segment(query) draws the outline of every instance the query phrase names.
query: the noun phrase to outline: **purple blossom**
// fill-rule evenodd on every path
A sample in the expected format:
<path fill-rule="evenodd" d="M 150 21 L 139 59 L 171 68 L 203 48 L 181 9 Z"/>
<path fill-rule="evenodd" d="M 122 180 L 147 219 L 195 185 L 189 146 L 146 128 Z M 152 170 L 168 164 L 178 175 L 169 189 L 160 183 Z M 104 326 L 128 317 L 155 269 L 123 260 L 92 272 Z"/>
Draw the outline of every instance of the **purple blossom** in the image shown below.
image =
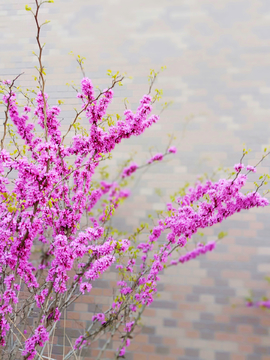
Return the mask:
<path fill-rule="evenodd" d="M 187 253 L 179 258 L 179 262 L 183 263 L 192 259 L 193 259 L 202 254 L 205 254 L 206 252 L 213 251 L 215 248 L 216 244 L 214 241 L 210 241 L 212 242 L 209 242 L 205 245 L 199 243 L 195 249 Z"/>
<path fill-rule="evenodd" d="M 88 283 L 84 282 L 80 284 L 80 290 L 84 295 L 85 291 L 90 292 L 92 288 L 92 285 Z"/>
<path fill-rule="evenodd" d="M 36 357 L 36 346 L 44 346 L 49 337 L 50 325 L 60 320 L 61 302 L 70 286 L 84 294 L 91 291 L 94 282 L 117 261 L 116 269 L 120 269 L 121 280 L 117 284 L 118 296 L 114 301 L 107 318 L 121 310 L 126 297 L 129 302 L 125 309 L 130 310 L 128 322 L 122 318 L 125 333 L 131 333 L 136 325 L 132 314 L 143 304 L 150 305 L 154 299 L 160 274 L 168 264 L 175 265 L 189 261 L 214 249 L 216 243 L 199 244 L 192 250 L 181 256 L 178 261 L 170 259 L 174 247 L 183 248 L 189 239 L 201 229 L 212 226 L 244 209 L 267 206 L 269 202 L 255 191 L 245 195 L 240 192 L 247 180 L 247 176 L 240 174 L 244 164 L 235 164 L 236 177 L 232 180 L 222 179 L 215 183 L 207 180 L 205 184 L 198 182 L 177 200 L 178 205 L 167 204 L 168 214 L 154 226 L 146 240 L 133 247 L 128 239 L 118 239 L 107 233 L 105 224 L 123 200 L 129 196 L 129 190 L 122 188 L 123 183 L 100 181 L 94 177 L 102 160 L 124 139 L 140 135 L 160 119 L 152 114 L 152 98 L 148 95 L 143 96 L 136 111 L 125 110 L 124 119 L 105 129 L 101 125 L 114 95 L 112 89 L 106 89 L 96 98 L 91 80 L 85 77 L 81 82 L 81 92 L 76 96 L 80 99 L 82 111 L 89 121 L 88 131 L 74 135 L 69 145 L 64 145 L 60 125 L 60 107 L 48 104 L 48 94 L 37 93 L 33 114 L 37 119 L 36 123 L 43 129 L 43 136 L 38 136 L 34 124 L 30 122 L 30 107 L 26 106 L 21 110 L 17 104 L 17 99 L 12 87 L 2 97 L 15 130 L 23 142 L 26 155 L 10 155 L 4 148 L 0 153 L 0 210 L 1 216 L 0 269 L 3 288 L 0 297 L 0 345 L 5 346 L 5 339 L 10 330 L 9 317 L 16 312 L 21 282 L 23 291 L 29 290 L 35 311 L 39 308 L 42 314 L 39 324 L 32 327 L 31 336 L 26 340 L 22 355 L 29 360 Z M 44 251 L 39 262 L 33 266 L 31 254 L 36 242 Z M 122 171 L 122 179 L 131 176 L 138 168 L 138 164 L 132 163 Z M 87 335 L 82 335 L 75 341 L 75 348 L 82 348 L 87 342 Z M 90 223 L 84 231 L 77 229 L 85 213 Z M 106 321 L 104 312 L 93 316 L 93 320 L 104 325 Z M 131 340 L 124 337 L 120 356 L 124 356 L 126 350 Z M 97 203 L 104 207 L 98 219 L 93 217 Z M 255 302 L 253 306 L 270 307 L 269 300 Z M 157 153 L 147 163 L 163 160 L 163 154 Z M 16 172 L 16 179 L 12 182 L 5 176 L 12 171 Z M 176 147 L 168 148 L 168 153 L 176 153 Z M 249 165 L 246 170 L 255 172 L 255 168 Z M 166 239 L 161 237 L 164 231 L 168 232 Z M 2 82 L 6 85 L 11 85 L 10 80 Z M 140 269 L 139 278 L 134 270 Z M 70 157 L 75 161 L 70 166 Z"/>
<path fill-rule="evenodd" d="M 162 161 L 163 159 L 163 154 L 159 153 L 155 154 L 148 162 L 150 164 L 154 162 L 155 161 Z"/>
<path fill-rule="evenodd" d="M 235 163 L 234 168 L 237 173 L 241 171 L 244 167 L 245 166 L 241 163 L 237 164 L 236 165 Z"/>
<path fill-rule="evenodd" d="M 253 172 L 254 174 L 256 172 L 256 168 L 250 165 L 247 165 L 246 169 L 249 171 Z"/>
<path fill-rule="evenodd" d="M 170 148 L 169 146 L 168 152 L 171 153 L 176 153 L 177 152 L 177 148 L 175 146 L 171 146 Z"/>
<path fill-rule="evenodd" d="M 129 167 L 124 168 L 121 176 L 123 177 L 121 178 L 125 178 L 130 176 L 138 169 L 138 165 L 136 163 L 132 163 Z"/>
<path fill-rule="evenodd" d="M 38 345 L 39 346 L 44 346 L 44 343 L 49 340 L 49 333 L 48 333 L 43 325 L 39 325 L 35 331 L 34 335 L 26 340 L 25 343 L 25 348 L 22 352 L 22 356 L 27 356 L 27 359 L 30 360 L 34 359 L 34 358 L 37 353 L 36 349 L 34 348 Z"/>
<path fill-rule="evenodd" d="M 99 313 L 97 314 L 92 317 L 92 321 L 98 321 L 102 323 L 103 325 L 106 321 L 105 320 L 105 315 L 103 313 Z"/>
<path fill-rule="evenodd" d="M 129 322 L 127 322 L 125 326 L 125 329 L 123 329 L 127 332 L 130 332 L 135 322 L 133 321 Z"/>

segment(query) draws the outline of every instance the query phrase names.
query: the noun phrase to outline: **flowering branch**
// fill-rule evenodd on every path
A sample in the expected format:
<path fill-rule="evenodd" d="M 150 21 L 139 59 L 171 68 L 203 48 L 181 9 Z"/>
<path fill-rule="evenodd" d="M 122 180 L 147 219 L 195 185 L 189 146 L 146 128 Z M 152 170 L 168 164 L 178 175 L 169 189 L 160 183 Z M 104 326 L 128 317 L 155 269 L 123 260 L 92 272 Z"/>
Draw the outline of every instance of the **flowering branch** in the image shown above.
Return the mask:
<path fill-rule="evenodd" d="M 242 210 L 267 206 L 269 202 L 258 193 L 269 177 L 263 175 L 254 192 L 244 195 L 241 191 L 247 180 L 247 176 L 241 173 L 244 167 L 242 160 L 236 165 L 234 178 L 215 182 L 209 180 L 204 183 L 199 181 L 176 199 L 176 204 L 167 203 L 167 212 L 149 229 L 148 224 L 144 224 L 133 233 L 127 236 L 107 224 L 123 200 L 129 196 L 129 191 L 125 189 L 126 179 L 139 170 L 176 153 L 176 148 L 169 143 L 165 153 L 156 153 L 143 165 L 129 164 L 113 182 L 94 180 L 94 176 L 101 168 L 103 161 L 109 160 L 115 147 L 125 139 L 142 134 L 159 120 L 158 116 L 152 114 L 153 103 L 161 97 L 161 90 L 156 90 L 155 96 L 149 96 L 158 73 L 152 71 L 149 79 L 150 85 L 149 94 L 142 96 L 136 111 L 132 111 L 126 107 L 122 117 L 117 115 L 117 122 L 109 122 L 107 112 L 114 95 L 113 88 L 125 78 L 117 73 L 112 75 L 112 85 L 95 96 L 94 88 L 90 79 L 85 77 L 81 60 L 80 65 L 84 75 L 77 96 L 81 102 L 81 107 L 65 134 L 62 134 L 59 118 L 61 111 L 59 106 L 50 106 L 45 88 L 45 73 L 42 59 L 43 47 L 40 41 L 41 26 L 38 19 L 40 7 L 48 1 L 35 1 L 36 7 L 35 11 L 26 5 L 26 10 L 33 14 L 37 28 L 39 91 L 36 95 L 33 114 L 46 135 L 38 138 L 35 124 L 30 122 L 32 108 L 26 105 L 21 112 L 16 101 L 15 81 L 4 80 L 3 100 L 6 106 L 3 137 L 1 141 L 0 164 L 0 317 L 0 334 L 1 360 L 15 360 L 20 356 L 25 360 L 51 358 L 52 350 L 48 349 L 48 357 L 44 356 L 45 345 L 53 340 L 56 326 L 63 312 L 75 301 L 86 293 L 91 293 L 94 282 L 112 268 L 117 269 L 119 278 L 111 304 L 106 311 L 94 314 L 90 325 L 76 341 L 74 347 L 67 354 L 63 353 L 63 360 L 74 358 L 84 348 L 103 335 L 111 333 L 99 356 L 100 357 L 112 339 L 121 341 L 115 358 L 123 357 L 145 308 L 154 301 L 160 274 L 167 266 L 181 264 L 214 249 L 215 243 L 200 244 L 193 250 L 173 260 L 172 256 L 185 245 L 200 228 L 211 227 Z M 12 155 L 3 147 L 9 118 L 13 124 L 16 134 L 24 143 L 23 148 L 18 147 L 15 135 L 9 130 L 16 151 Z M 70 145 L 64 145 L 64 140 L 82 113 L 88 120 L 88 129 L 73 136 Z M 137 237 L 143 232 L 147 233 L 147 241 L 137 241 Z M 16 180 L 9 179 L 12 171 L 16 172 Z M 246 170 L 254 172 L 256 167 L 248 166 Z M 166 240 L 161 240 L 161 233 L 166 233 Z M 108 128 L 103 127 L 104 122 L 108 122 Z"/>

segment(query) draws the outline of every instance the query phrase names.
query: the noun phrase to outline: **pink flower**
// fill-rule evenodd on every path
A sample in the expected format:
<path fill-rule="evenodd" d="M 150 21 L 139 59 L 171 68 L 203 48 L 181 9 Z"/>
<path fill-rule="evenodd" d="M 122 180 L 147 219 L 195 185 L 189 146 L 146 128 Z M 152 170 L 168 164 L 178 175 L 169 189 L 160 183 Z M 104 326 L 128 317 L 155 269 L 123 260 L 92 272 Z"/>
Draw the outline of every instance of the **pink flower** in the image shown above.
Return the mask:
<path fill-rule="evenodd" d="M 263 300 L 265 301 L 261 301 L 257 302 L 256 306 L 257 305 L 259 307 L 267 308 L 270 309 L 270 300 Z"/>
<path fill-rule="evenodd" d="M 186 263 L 185 262 L 195 258 L 200 255 L 203 254 L 204 254 L 209 251 L 211 251 L 215 248 L 216 244 L 214 241 L 210 241 L 205 245 L 199 243 L 195 249 L 191 251 L 180 257 L 178 261 L 182 263 Z"/>
<path fill-rule="evenodd" d="M 237 164 L 236 165 L 235 163 L 234 168 L 237 173 L 241 171 L 244 167 L 245 166 L 241 163 Z"/>
<path fill-rule="evenodd" d="M 28 355 L 27 360 L 31 360 L 35 358 L 36 353 L 37 355 L 36 346 L 44 346 L 44 343 L 49 340 L 49 333 L 48 333 L 43 325 L 39 325 L 35 331 L 35 333 L 32 337 L 28 338 L 25 342 L 25 348 L 22 352 L 23 357 L 24 356 Z"/>
<path fill-rule="evenodd" d="M 124 356 L 126 351 L 125 347 L 124 347 L 120 350 L 119 355 L 120 356 Z"/>
<path fill-rule="evenodd" d="M 126 332 L 130 332 L 131 331 L 133 326 L 135 322 L 133 321 L 126 323 L 126 325 L 124 329 Z"/>
<path fill-rule="evenodd" d="M 29 106 L 25 106 L 24 108 L 24 112 L 31 112 L 31 108 Z"/>
<path fill-rule="evenodd" d="M 83 341 L 84 343 L 84 338 L 82 334 L 81 336 L 80 336 L 76 339 L 74 348 L 77 349 L 79 348 L 80 350 L 82 346 Z"/>
<path fill-rule="evenodd" d="M 96 175 L 97 169 L 101 163 L 123 139 L 141 135 L 149 127 L 158 121 L 158 116 L 152 114 L 152 98 L 148 95 L 143 96 L 136 111 L 124 110 L 124 117 L 111 126 L 101 126 L 106 120 L 107 110 L 113 99 L 113 89 L 105 89 L 96 98 L 92 81 L 86 77 L 81 80 L 81 92 L 77 95 L 81 103 L 82 115 L 86 116 L 89 124 L 86 130 L 75 127 L 76 135 L 64 145 L 60 124 L 60 107 L 50 105 L 47 94 L 38 91 L 34 111 L 35 124 L 30 122 L 30 107 L 19 108 L 13 87 L 4 93 L 3 101 L 14 130 L 23 146 L 21 152 L 11 155 L 4 148 L 0 153 L 0 235 L 0 273 L 3 290 L 0 295 L 0 345 L 5 346 L 5 339 L 10 337 L 9 319 L 14 317 L 19 299 L 20 283 L 32 296 L 33 313 L 42 313 L 39 323 L 34 323 L 29 336 L 22 351 L 22 356 L 29 360 L 37 357 L 36 347 L 45 345 L 52 325 L 59 321 L 61 300 L 66 298 L 67 291 L 80 289 L 79 295 L 92 291 L 92 283 L 112 268 L 115 262 L 121 276 L 113 303 L 107 314 L 99 313 L 93 316 L 94 326 L 103 328 L 113 325 L 111 315 L 117 315 L 118 320 L 124 324 L 124 335 L 120 356 L 124 356 L 127 347 L 130 343 L 130 335 L 135 327 L 135 322 L 123 316 L 123 312 L 134 312 L 144 304 L 148 306 L 154 301 L 160 274 L 168 264 L 184 263 L 214 250 L 216 243 L 199 244 L 192 250 L 181 256 L 178 261 L 170 259 L 174 247 L 183 248 L 187 241 L 201 229 L 220 223 L 241 210 L 267 206 L 269 202 L 255 191 L 244 195 L 241 191 L 247 180 L 247 175 L 240 174 L 244 164 L 235 164 L 236 177 L 232 180 L 221 179 L 217 182 L 207 181 L 203 183 L 198 181 L 194 187 L 188 188 L 176 200 L 175 204 L 167 204 L 168 213 L 154 225 L 146 239 L 121 239 L 121 233 L 102 224 L 109 220 L 122 201 L 130 195 L 129 190 L 123 188 L 124 181 L 116 182 L 99 181 Z M 132 175 L 139 167 L 134 162 L 123 170 L 122 179 Z M 75 348 L 83 348 L 91 334 L 84 334 L 75 341 Z M 149 160 L 148 164 L 163 160 L 164 155 L 158 152 Z M 92 224 L 80 231 L 85 214 Z M 39 263 L 37 254 L 31 257 L 36 241 L 41 255 Z M 255 302 L 255 306 L 270 307 L 270 301 Z M 14 182 L 5 176 L 11 172 L 17 176 Z M 165 155 L 177 152 L 176 148 L 171 145 Z M 103 209 L 96 218 L 92 216 L 100 211 L 94 208 L 98 204 Z M 247 171 L 255 172 L 255 167 L 248 165 Z M 19 308 L 23 305 L 24 299 L 22 295 Z M 37 135 L 40 129 L 44 134 Z M 4 81 L 7 86 L 11 81 Z"/>
<path fill-rule="evenodd" d="M 123 269 L 123 265 L 119 264 L 117 266 L 116 264 L 116 269 Z"/>
<path fill-rule="evenodd" d="M 97 321 L 95 320 L 100 321 L 103 325 L 106 321 L 105 320 L 105 315 L 103 313 L 99 313 L 97 314 L 92 317 L 92 321 Z"/>
<path fill-rule="evenodd" d="M 249 171 L 256 173 L 254 172 L 256 172 L 256 168 L 250 165 L 247 165 L 246 169 Z"/>
<path fill-rule="evenodd" d="M 80 290 L 84 295 L 85 291 L 90 292 L 92 288 L 92 285 L 88 283 L 84 282 L 80 284 Z"/>
<path fill-rule="evenodd" d="M 175 146 L 171 146 L 168 150 L 169 153 L 176 153 L 177 152 L 177 148 Z"/>
<path fill-rule="evenodd" d="M 136 305 L 132 304 L 131 303 L 130 308 L 132 312 L 136 312 L 137 308 Z"/>
<path fill-rule="evenodd" d="M 125 178 L 130 176 L 138 169 L 138 165 L 136 163 L 132 163 L 130 166 L 123 169 L 122 178 Z"/>
<path fill-rule="evenodd" d="M 163 154 L 159 153 L 155 154 L 148 162 L 150 164 L 154 162 L 155 161 L 162 161 L 163 159 Z"/>
<path fill-rule="evenodd" d="M 128 249 L 130 245 L 130 241 L 127 239 L 121 239 L 123 240 L 119 240 L 118 245 L 120 248 L 119 250 L 123 252 L 124 252 Z M 121 265 L 116 265 L 118 266 L 117 268 Z"/>

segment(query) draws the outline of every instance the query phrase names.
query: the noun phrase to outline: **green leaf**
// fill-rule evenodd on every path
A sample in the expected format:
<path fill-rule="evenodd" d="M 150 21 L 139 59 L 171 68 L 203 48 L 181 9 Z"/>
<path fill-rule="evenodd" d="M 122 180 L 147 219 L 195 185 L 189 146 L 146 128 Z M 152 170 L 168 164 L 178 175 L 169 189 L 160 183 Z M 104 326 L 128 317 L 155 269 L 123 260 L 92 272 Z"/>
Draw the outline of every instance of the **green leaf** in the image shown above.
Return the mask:
<path fill-rule="evenodd" d="M 218 235 L 218 239 L 221 239 L 228 235 L 228 232 L 221 231 Z"/>
<path fill-rule="evenodd" d="M 27 11 L 31 11 L 32 10 L 31 7 L 30 7 L 27 5 L 25 5 L 25 10 Z"/>

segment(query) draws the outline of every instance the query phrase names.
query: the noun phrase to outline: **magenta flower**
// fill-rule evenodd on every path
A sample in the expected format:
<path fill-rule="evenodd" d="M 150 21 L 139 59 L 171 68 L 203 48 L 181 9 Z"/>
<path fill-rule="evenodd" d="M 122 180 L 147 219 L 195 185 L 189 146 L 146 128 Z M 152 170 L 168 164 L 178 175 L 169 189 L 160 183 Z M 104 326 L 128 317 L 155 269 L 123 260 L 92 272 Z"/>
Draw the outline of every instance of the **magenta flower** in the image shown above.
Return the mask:
<path fill-rule="evenodd" d="M 236 165 L 235 163 L 234 168 L 237 173 L 241 171 L 244 167 L 245 166 L 241 163 L 237 164 Z"/>
<path fill-rule="evenodd" d="M 163 154 L 159 153 L 155 154 L 148 162 L 150 164 L 154 162 L 155 161 L 162 161 L 163 159 Z"/>
<path fill-rule="evenodd" d="M 247 165 L 246 169 L 249 171 L 253 172 L 254 174 L 256 172 L 256 168 L 250 165 Z"/>
<path fill-rule="evenodd" d="M 177 152 L 177 148 L 175 146 L 171 146 L 170 148 L 169 146 L 168 152 L 171 153 L 176 153 Z"/>
<path fill-rule="evenodd" d="M 130 176 L 138 169 L 138 165 L 136 163 L 132 163 L 129 167 L 124 168 L 122 174 L 122 178 L 125 178 Z"/>

